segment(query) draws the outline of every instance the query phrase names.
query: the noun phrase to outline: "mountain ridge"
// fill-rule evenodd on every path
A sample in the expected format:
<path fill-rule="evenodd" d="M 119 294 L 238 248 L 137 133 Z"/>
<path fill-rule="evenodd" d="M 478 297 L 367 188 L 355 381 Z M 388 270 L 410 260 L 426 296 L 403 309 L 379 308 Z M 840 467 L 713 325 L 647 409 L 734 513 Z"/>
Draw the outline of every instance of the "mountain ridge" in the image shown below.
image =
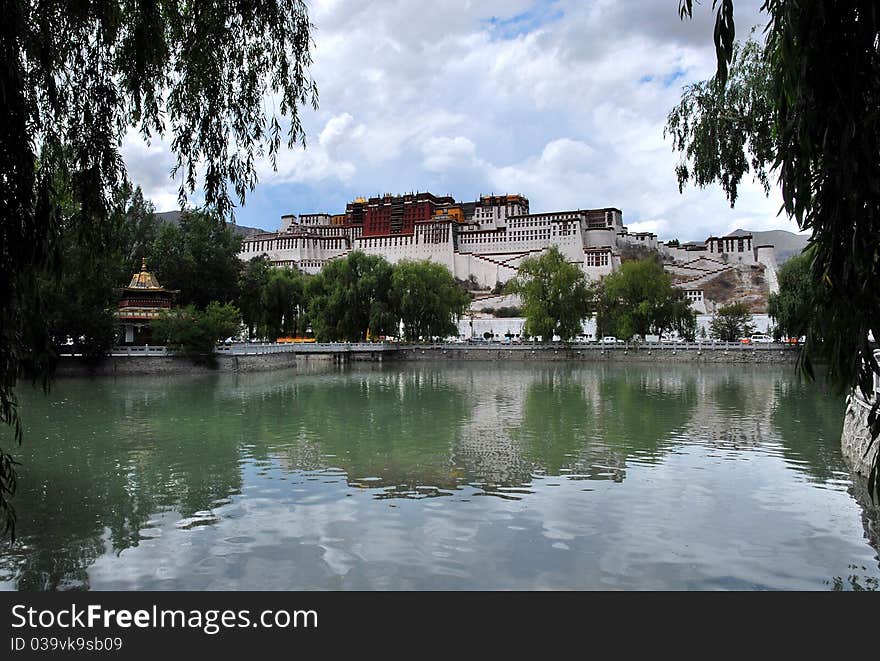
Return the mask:
<path fill-rule="evenodd" d="M 751 234 L 754 240 L 752 245 L 773 245 L 776 253 L 777 263 L 781 265 L 790 258 L 799 254 L 807 247 L 809 236 L 801 235 L 785 230 L 751 231 L 738 228 L 729 234 L 733 236 L 739 236 L 747 234 Z"/>
<path fill-rule="evenodd" d="M 227 222 L 227 226 L 237 235 L 246 238 L 258 234 L 267 232 L 265 230 L 236 224 Z M 179 225 L 182 211 L 177 210 L 157 212 L 154 214 L 161 222 L 175 225 Z"/>

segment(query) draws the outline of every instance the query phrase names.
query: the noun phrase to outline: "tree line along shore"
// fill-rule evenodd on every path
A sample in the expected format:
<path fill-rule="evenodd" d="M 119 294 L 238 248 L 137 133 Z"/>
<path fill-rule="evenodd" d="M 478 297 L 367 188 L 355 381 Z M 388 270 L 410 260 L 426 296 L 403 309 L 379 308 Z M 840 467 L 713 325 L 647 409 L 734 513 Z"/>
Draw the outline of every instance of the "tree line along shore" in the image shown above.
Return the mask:
<path fill-rule="evenodd" d="M 86 253 L 74 236 L 64 242 L 61 254 L 64 269 L 72 275 L 59 286 L 46 282 L 47 318 L 55 353 L 75 353 L 94 363 L 107 355 L 120 339 L 119 322 L 115 315 L 121 284 L 145 261 L 163 287 L 175 293 L 174 305 L 154 318 L 138 343 L 169 347 L 196 359 L 212 354 L 217 343 L 228 339 L 273 342 L 280 338 L 307 337 L 323 342 L 393 339 L 413 342 L 458 336 L 457 321 L 466 314 L 472 300 L 465 283 L 457 283 L 444 266 L 428 261 L 405 261 L 391 265 L 383 257 L 355 252 L 329 263 L 316 275 L 309 276 L 291 268 L 274 267 L 263 255 L 242 263 L 238 256 L 241 238 L 215 214 L 205 209 L 186 210 L 176 225 L 161 222 L 139 189 L 132 189 L 123 210 L 116 215 L 110 245 L 100 253 Z M 579 336 L 584 318 L 595 318 L 598 338 L 643 339 L 650 335 L 688 341 L 703 340 L 738 341 L 754 332 L 749 309 L 738 302 L 720 308 L 713 317 L 709 330 L 697 328 L 696 316 L 682 290 L 675 288 L 659 262 L 651 257 L 626 261 L 618 270 L 599 281 L 590 281 L 577 266 L 566 262 L 560 251 L 552 249 L 521 264 L 518 275 L 498 289 L 518 296 L 522 303 L 518 311 L 525 319 L 521 339 L 571 341 Z M 803 335 L 807 257 L 790 259 L 780 272 L 781 291 L 769 299 L 776 337 Z"/>

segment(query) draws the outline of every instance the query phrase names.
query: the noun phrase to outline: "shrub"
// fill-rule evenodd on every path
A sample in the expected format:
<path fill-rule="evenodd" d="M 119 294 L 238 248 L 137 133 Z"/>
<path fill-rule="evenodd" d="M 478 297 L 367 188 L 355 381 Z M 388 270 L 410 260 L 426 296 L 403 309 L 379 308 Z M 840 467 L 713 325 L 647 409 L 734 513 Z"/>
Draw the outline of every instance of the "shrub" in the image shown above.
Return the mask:
<path fill-rule="evenodd" d="M 234 305 L 211 302 L 203 312 L 191 305 L 163 312 L 160 317 L 152 322 L 152 330 L 155 338 L 165 343 L 168 348 L 179 351 L 195 362 L 215 364 L 214 350 L 218 341 L 236 334 L 238 330 L 240 317 L 238 309 Z"/>

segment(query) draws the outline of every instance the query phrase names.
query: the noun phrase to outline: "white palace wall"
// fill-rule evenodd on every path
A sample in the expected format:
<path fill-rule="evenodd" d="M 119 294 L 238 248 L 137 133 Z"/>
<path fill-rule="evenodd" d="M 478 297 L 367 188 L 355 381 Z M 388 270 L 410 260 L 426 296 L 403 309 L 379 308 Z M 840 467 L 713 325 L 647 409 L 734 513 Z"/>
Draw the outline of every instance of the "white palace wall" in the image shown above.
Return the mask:
<path fill-rule="evenodd" d="M 708 237 L 706 250 L 671 247 L 657 241 L 656 235 L 648 232 L 628 233 L 618 210 L 570 211 L 529 214 L 527 206 L 515 206 L 501 210 L 481 210 L 478 222 L 458 224 L 450 219 L 416 222 L 413 234 L 363 237 L 361 225 L 333 225 L 329 214 L 286 215 L 282 217 L 282 232 L 252 236 L 245 240 L 239 256 L 243 261 L 265 254 L 275 265 L 295 267 L 309 274 L 315 274 L 330 261 L 344 256 L 355 250 L 383 257 L 393 264 L 405 260 L 428 260 L 442 264 L 460 281 L 474 279 L 481 287 L 490 288 L 514 278 L 523 260 L 541 253 L 555 244 L 569 263 L 579 264 L 591 280 L 598 280 L 620 267 L 622 246 L 634 245 L 657 251 L 674 262 L 664 264 L 667 270 L 680 276 L 693 276 L 693 281 L 681 283 L 696 311 L 705 312 L 707 307 L 702 297 L 701 280 L 736 263 L 764 265 L 770 292 L 778 292 L 777 266 L 774 247 L 770 246 L 753 247 L 751 236 Z M 713 261 L 699 260 L 707 256 Z"/>
<path fill-rule="evenodd" d="M 688 262 L 709 255 L 708 249 L 696 250 L 689 250 L 678 247 L 670 247 L 661 243 L 658 248 L 660 252 L 678 262 Z"/>
<path fill-rule="evenodd" d="M 589 248 L 612 247 L 617 247 L 617 233 L 614 228 L 601 228 L 599 229 L 587 229 L 584 233 L 585 238 L 584 243 L 584 247 Z"/>
<path fill-rule="evenodd" d="M 774 294 L 779 292 L 779 285 L 777 273 L 778 267 L 774 246 L 759 246 L 756 250 L 757 258 L 757 262 L 765 266 L 765 276 L 770 293 Z"/>
<path fill-rule="evenodd" d="M 343 236 L 319 237 L 274 235 L 266 238 L 256 237 L 255 242 L 245 243 L 245 250 L 239 254 L 240 259 L 245 260 L 265 254 L 275 265 L 297 267 L 310 274 L 317 273 L 328 260 L 346 254 L 348 250 L 348 239 Z"/>
<path fill-rule="evenodd" d="M 376 237 L 360 237 L 355 239 L 353 249 L 362 251 L 367 254 L 378 255 L 383 257 L 393 264 L 403 260 L 428 260 L 442 264 L 455 274 L 455 262 L 451 223 L 435 224 L 417 225 L 414 234 Z"/>

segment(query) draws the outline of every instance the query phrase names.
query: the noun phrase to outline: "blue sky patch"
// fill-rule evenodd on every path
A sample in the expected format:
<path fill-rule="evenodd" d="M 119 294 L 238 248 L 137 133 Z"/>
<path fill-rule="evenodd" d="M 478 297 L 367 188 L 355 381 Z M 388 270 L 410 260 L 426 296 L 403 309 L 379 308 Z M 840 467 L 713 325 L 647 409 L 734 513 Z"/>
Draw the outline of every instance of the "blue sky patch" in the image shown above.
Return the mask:
<path fill-rule="evenodd" d="M 666 88 L 670 87 L 678 81 L 684 77 L 685 73 L 683 70 L 677 69 L 663 78 L 663 84 Z"/>
<path fill-rule="evenodd" d="M 565 13 L 556 6 L 556 0 L 540 0 L 529 10 L 512 17 L 503 19 L 494 16 L 486 21 L 493 37 L 504 40 L 509 39 L 514 39 L 520 36 L 531 32 L 546 24 L 562 19 Z"/>

